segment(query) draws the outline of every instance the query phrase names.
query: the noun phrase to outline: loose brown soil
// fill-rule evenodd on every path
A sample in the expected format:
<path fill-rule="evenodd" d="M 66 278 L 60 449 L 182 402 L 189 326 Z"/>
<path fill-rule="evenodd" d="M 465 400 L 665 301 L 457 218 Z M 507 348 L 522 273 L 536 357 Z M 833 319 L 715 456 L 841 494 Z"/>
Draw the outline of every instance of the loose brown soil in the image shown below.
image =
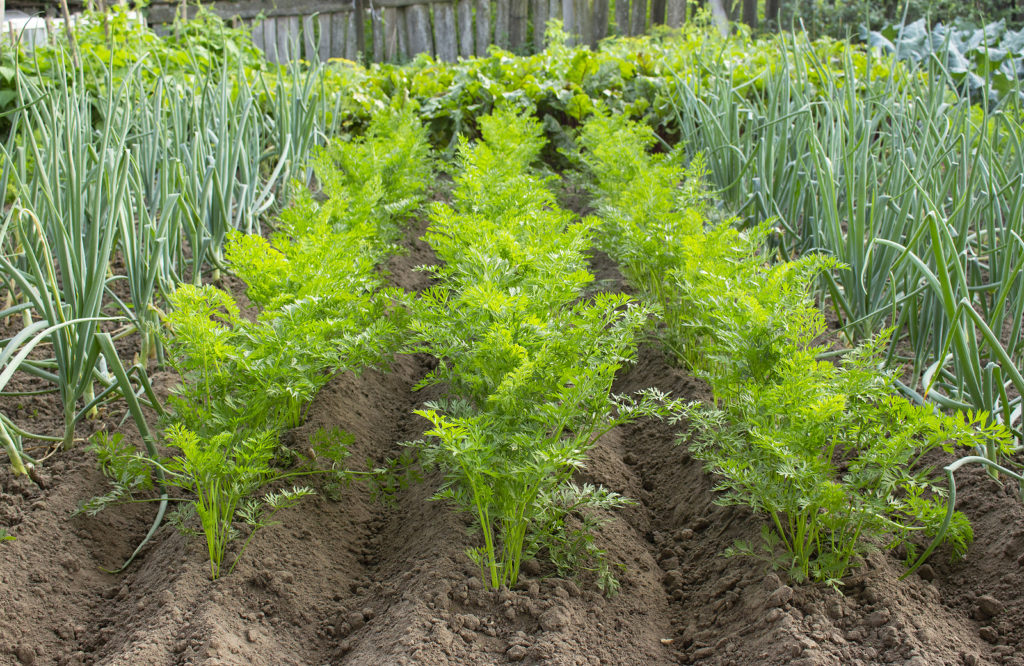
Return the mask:
<path fill-rule="evenodd" d="M 233 573 L 211 583 L 203 541 L 165 525 L 125 574 L 111 574 L 147 532 L 154 505 L 111 508 L 94 518 L 71 515 L 78 502 L 106 491 L 105 482 L 81 447 L 48 458 L 38 483 L 0 471 L 0 521 L 18 540 L 0 544 L 0 664 L 460 664 L 886 664 L 1024 664 L 1020 649 L 1024 634 L 1024 507 L 1011 488 L 1003 488 L 976 469 L 960 473 L 961 507 L 973 521 L 977 537 L 966 562 L 953 564 L 943 552 L 905 581 L 894 553 L 875 553 L 845 584 L 845 596 L 826 588 L 788 583 L 756 561 L 721 556 L 734 539 L 757 540 L 763 520 L 744 510 L 715 506 L 712 480 L 676 441 L 682 427 L 647 421 L 614 431 L 597 444 L 579 480 L 599 483 L 637 500 L 637 505 L 608 516 L 597 543 L 622 565 L 620 593 L 610 600 L 597 593 L 591 579 L 568 580 L 555 577 L 549 565 L 532 560 L 516 590 L 488 591 L 463 551 L 474 543 L 467 518 L 429 500 L 438 480 L 431 476 L 398 492 L 390 504 L 376 500 L 365 486 L 354 482 L 336 502 L 319 495 L 282 515 L 282 524 L 259 533 Z M 416 438 L 426 425 L 411 412 L 431 395 L 410 390 L 429 368 L 429 358 L 400 357 L 390 370 L 335 376 L 310 407 L 306 423 L 288 435 L 292 445 L 302 446 L 322 427 L 339 427 L 354 435 L 353 465 L 377 464 L 401 452 L 400 442 Z M 617 392 L 656 386 L 688 401 L 708 399 L 707 387 L 670 364 L 658 350 L 645 347 L 638 364 L 620 374 Z M 36 431 L 60 431 L 60 413 L 52 397 L 3 399 L 0 408 Z M 388 263 L 396 284 L 416 290 L 427 285 L 430 277 L 410 269 L 433 260 L 417 226 L 406 241 L 409 253 Z M 111 411 L 78 432 L 117 427 L 123 414 Z M 616 281 L 613 269 L 604 261 L 596 268 L 604 283 Z M 164 391 L 173 378 L 165 373 L 154 378 Z"/>

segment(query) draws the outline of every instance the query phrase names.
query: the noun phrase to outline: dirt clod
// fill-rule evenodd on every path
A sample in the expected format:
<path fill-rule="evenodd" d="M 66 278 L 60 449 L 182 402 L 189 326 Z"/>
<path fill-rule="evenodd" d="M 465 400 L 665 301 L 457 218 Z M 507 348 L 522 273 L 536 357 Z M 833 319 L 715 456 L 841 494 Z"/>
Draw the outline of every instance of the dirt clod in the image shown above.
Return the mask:
<path fill-rule="evenodd" d="M 564 630 L 569 624 L 569 615 L 562 606 L 555 606 L 542 613 L 538 619 L 541 628 L 545 631 L 552 632 L 556 632 Z"/>
<path fill-rule="evenodd" d="M 521 645 L 513 645 L 505 653 L 510 662 L 518 662 L 523 660 L 527 656 L 528 652 L 527 648 Z"/>
<path fill-rule="evenodd" d="M 766 606 L 770 608 L 780 607 L 788 603 L 793 599 L 794 593 L 793 589 L 787 585 L 783 585 L 770 594 L 766 601 Z"/>
<path fill-rule="evenodd" d="M 992 595 L 983 595 L 977 599 L 978 610 L 983 619 L 987 619 L 992 618 L 1002 613 L 1004 609 L 1004 604 Z"/>
<path fill-rule="evenodd" d="M 37 655 L 33 648 L 26 646 L 18 646 L 15 650 L 15 655 L 19 662 L 20 663 L 29 666 L 35 663 Z"/>
<path fill-rule="evenodd" d="M 866 625 L 875 628 L 884 626 L 891 620 L 891 613 L 887 610 L 881 610 L 870 613 L 864 620 Z"/>
<path fill-rule="evenodd" d="M 990 643 L 996 644 L 999 640 L 999 633 L 992 626 L 985 626 L 980 629 L 979 634 L 981 638 Z"/>

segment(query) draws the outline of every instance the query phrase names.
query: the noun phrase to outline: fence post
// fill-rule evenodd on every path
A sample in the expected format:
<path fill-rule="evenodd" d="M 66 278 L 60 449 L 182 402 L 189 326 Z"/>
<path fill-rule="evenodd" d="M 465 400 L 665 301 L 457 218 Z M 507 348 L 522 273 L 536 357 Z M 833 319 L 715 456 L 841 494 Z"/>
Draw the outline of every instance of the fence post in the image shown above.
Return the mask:
<path fill-rule="evenodd" d="M 365 9 L 364 0 L 354 0 L 355 26 L 356 48 L 359 58 L 363 58 L 365 52 L 365 31 L 364 27 L 365 17 Z"/>
<path fill-rule="evenodd" d="M 495 23 L 494 34 L 494 43 L 501 48 L 507 48 L 509 44 L 510 0 L 497 0 L 495 8 L 496 12 L 494 23 Z"/>
<path fill-rule="evenodd" d="M 666 23 L 669 27 L 676 28 L 680 27 L 684 22 L 686 18 L 686 4 L 685 0 L 667 0 L 666 5 Z"/>
<path fill-rule="evenodd" d="M 651 0 L 651 25 L 663 25 L 666 21 L 666 0 Z"/>
<path fill-rule="evenodd" d="M 533 24 L 533 40 L 535 52 L 540 52 L 544 47 L 544 38 L 547 22 L 549 17 L 548 12 L 548 0 L 532 0 Z"/>
<path fill-rule="evenodd" d="M 477 56 L 486 56 L 488 48 L 491 42 L 491 31 L 490 0 L 476 0 L 476 52 Z"/>
<path fill-rule="evenodd" d="M 458 0 L 457 10 L 458 18 L 459 46 L 459 55 L 463 57 L 470 57 L 474 55 L 474 32 L 472 0 Z"/>
<path fill-rule="evenodd" d="M 616 28 L 619 35 L 629 35 L 629 25 L 630 7 L 629 0 L 616 0 L 615 16 Z"/>
<path fill-rule="evenodd" d="M 446 2 L 434 4 L 434 37 L 435 49 L 438 59 L 447 62 L 456 62 L 458 54 L 455 14 L 453 5 Z"/>
<path fill-rule="evenodd" d="M 525 43 L 527 36 L 527 27 L 529 15 L 529 0 L 511 0 L 510 7 L 509 34 L 509 43 L 511 48 L 515 49 L 520 47 Z"/>
<path fill-rule="evenodd" d="M 420 53 L 427 53 L 433 57 L 433 41 L 432 43 L 429 9 L 426 5 L 417 4 L 406 7 L 406 19 L 408 30 L 408 55 L 413 57 Z"/>
<path fill-rule="evenodd" d="M 609 11 L 609 0 L 594 0 L 594 27 L 593 36 L 595 44 L 606 37 L 608 35 Z"/>
<path fill-rule="evenodd" d="M 643 34 L 646 30 L 647 8 L 647 0 L 633 0 L 632 13 L 629 29 L 629 34 L 634 36 Z"/>

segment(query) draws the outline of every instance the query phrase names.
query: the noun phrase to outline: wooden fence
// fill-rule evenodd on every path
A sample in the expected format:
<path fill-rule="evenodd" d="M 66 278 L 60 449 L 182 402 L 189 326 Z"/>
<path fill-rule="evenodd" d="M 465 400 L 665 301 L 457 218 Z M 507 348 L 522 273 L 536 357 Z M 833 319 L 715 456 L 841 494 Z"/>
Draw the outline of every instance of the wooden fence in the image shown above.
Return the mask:
<path fill-rule="evenodd" d="M 461 56 L 484 55 L 492 44 L 518 52 L 540 50 L 544 43 L 544 29 L 549 19 L 560 19 L 573 42 L 593 45 L 610 34 L 638 35 L 652 24 L 681 25 L 686 16 L 686 0 L 647 0 L 616 0 L 614 18 L 609 16 L 609 0 L 338 0 L 302 0 L 277 4 L 263 0 L 238 0 L 212 4 L 207 7 L 224 18 L 253 24 L 253 41 L 274 62 L 283 62 L 296 57 L 324 61 L 329 58 L 368 59 L 379 62 L 407 60 L 422 52 L 450 62 Z M 148 9 L 148 20 L 153 26 L 172 22 L 177 12 L 195 12 L 195 8 L 156 0 Z"/>

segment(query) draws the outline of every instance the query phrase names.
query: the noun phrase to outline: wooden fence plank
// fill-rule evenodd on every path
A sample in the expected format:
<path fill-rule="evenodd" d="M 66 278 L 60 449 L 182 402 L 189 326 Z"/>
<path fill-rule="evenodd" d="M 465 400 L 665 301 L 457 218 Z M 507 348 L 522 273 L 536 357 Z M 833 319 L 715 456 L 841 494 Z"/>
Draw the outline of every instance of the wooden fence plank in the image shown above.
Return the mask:
<path fill-rule="evenodd" d="M 549 0 L 548 18 L 551 19 L 563 20 L 562 7 L 562 0 Z M 564 22 L 563 27 L 564 29 Z"/>
<path fill-rule="evenodd" d="M 640 35 L 644 33 L 646 29 L 647 11 L 647 0 L 632 0 L 632 8 L 629 32 L 630 35 Z"/>
<path fill-rule="evenodd" d="M 277 50 L 278 62 L 283 63 L 288 62 L 291 58 L 291 51 L 289 39 L 289 33 L 290 29 L 289 22 L 289 17 L 279 17 L 275 19 L 277 26 Z"/>
<path fill-rule="evenodd" d="M 495 26 L 494 43 L 501 48 L 508 48 L 509 42 L 510 0 L 496 0 L 495 11 Z"/>
<path fill-rule="evenodd" d="M 303 47 L 303 58 L 309 62 L 315 62 L 318 58 L 317 44 L 314 26 L 315 17 L 311 15 L 302 17 L 302 38 L 301 43 Z"/>
<path fill-rule="evenodd" d="M 361 59 L 366 50 L 365 27 L 365 19 L 366 17 L 364 0 L 354 0 L 354 17 L 356 52 L 358 59 Z"/>
<path fill-rule="evenodd" d="M 459 51 L 459 55 L 465 57 L 470 57 L 474 55 L 474 28 L 472 0 L 458 0 L 457 9 L 458 29 Z"/>
<path fill-rule="evenodd" d="M 518 49 L 526 42 L 529 11 L 529 0 L 511 0 L 510 5 L 509 30 L 509 46 L 514 49 Z"/>
<path fill-rule="evenodd" d="M 609 0 L 594 0 L 593 11 L 593 27 L 594 25 L 593 38 L 595 44 L 606 37 L 608 33 L 609 9 Z"/>
<path fill-rule="evenodd" d="M 378 9 L 374 9 L 371 14 L 371 18 L 373 47 L 373 62 L 382 62 L 385 60 L 384 53 L 384 29 L 382 17 L 382 10 Z"/>
<path fill-rule="evenodd" d="M 458 48 L 454 6 L 450 4 L 434 4 L 434 43 L 438 59 L 448 62 L 456 62 L 458 55 Z"/>
<path fill-rule="evenodd" d="M 298 15 L 288 17 L 289 42 L 291 49 L 289 56 L 290 59 L 296 59 L 301 58 L 302 50 L 303 46 L 301 36 L 301 30 L 302 18 Z"/>
<path fill-rule="evenodd" d="M 268 60 L 272 62 L 279 62 L 277 52 L 276 19 L 270 18 L 262 20 L 263 32 L 263 46 L 264 52 L 267 56 Z"/>
<path fill-rule="evenodd" d="M 408 47 L 410 57 L 420 53 L 427 53 L 433 56 L 433 49 L 429 11 L 428 6 L 421 4 L 417 4 L 406 8 L 406 19 L 408 31 Z"/>
<path fill-rule="evenodd" d="M 569 43 L 574 44 L 578 43 L 578 39 L 576 36 L 576 23 L 575 0 L 562 0 L 562 17 L 564 30 L 572 35 Z"/>
<path fill-rule="evenodd" d="M 406 15 L 406 10 L 403 8 L 398 10 L 398 52 L 400 60 L 404 60 L 410 57 L 410 53 L 408 43 L 408 33 Z"/>
<path fill-rule="evenodd" d="M 344 58 L 346 55 L 346 34 L 349 12 L 337 12 L 332 14 L 330 18 L 331 24 L 331 57 L 338 58 Z"/>
<path fill-rule="evenodd" d="M 651 25 L 664 25 L 666 18 L 666 0 L 651 0 Z"/>
<path fill-rule="evenodd" d="M 630 7 L 629 0 L 616 0 L 615 13 L 615 21 L 618 34 L 626 36 L 629 32 L 629 27 Z"/>
<path fill-rule="evenodd" d="M 254 19 L 261 14 L 268 18 L 274 18 L 284 16 L 303 16 L 321 13 L 328 13 L 353 9 L 354 5 L 353 0 L 291 0 L 287 2 L 270 2 L 266 0 L 231 0 L 230 2 L 214 3 L 204 3 L 204 8 L 227 20 L 236 17 L 246 21 Z M 176 1 L 171 3 L 152 3 L 146 10 L 147 20 L 152 24 L 171 23 L 182 4 Z M 196 15 L 195 6 L 189 5 L 188 14 L 190 18 Z M 385 2 L 408 2 L 408 0 L 381 0 Z M 375 5 L 381 4 L 375 0 Z"/>
<path fill-rule="evenodd" d="M 346 41 L 345 58 L 352 61 L 358 61 L 360 54 L 360 45 L 358 37 L 358 26 L 357 15 L 357 11 L 347 12 L 346 23 Z"/>
<path fill-rule="evenodd" d="M 542 50 L 544 46 L 544 35 L 548 18 L 549 0 L 533 0 L 532 6 L 533 18 L 533 41 L 534 49 L 537 53 Z"/>
<path fill-rule="evenodd" d="M 580 36 L 580 43 L 593 46 L 595 43 L 593 37 L 594 30 L 593 21 L 593 7 L 590 0 L 577 0 L 575 8 L 576 14 L 577 31 Z"/>
<path fill-rule="evenodd" d="M 331 19 L 330 15 L 325 13 L 318 16 L 319 54 L 319 58 L 321 62 L 326 62 L 331 56 Z"/>
<path fill-rule="evenodd" d="M 475 44 L 476 54 L 479 56 L 485 56 L 492 39 L 491 28 L 490 0 L 476 0 L 476 23 Z"/>
<path fill-rule="evenodd" d="M 686 0 L 666 0 L 666 25 L 674 28 L 682 25 L 686 17 Z"/>
<path fill-rule="evenodd" d="M 383 8 L 382 15 L 384 26 L 384 61 L 391 62 L 398 60 L 399 46 L 399 25 L 398 14 L 400 10 L 393 8 Z"/>
<path fill-rule="evenodd" d="M 255 47 L 266 53 L 267 53 L 264 42 L 264 22 L 256 22 L 251 25 L 250 32 L 252 42 Z"/>

